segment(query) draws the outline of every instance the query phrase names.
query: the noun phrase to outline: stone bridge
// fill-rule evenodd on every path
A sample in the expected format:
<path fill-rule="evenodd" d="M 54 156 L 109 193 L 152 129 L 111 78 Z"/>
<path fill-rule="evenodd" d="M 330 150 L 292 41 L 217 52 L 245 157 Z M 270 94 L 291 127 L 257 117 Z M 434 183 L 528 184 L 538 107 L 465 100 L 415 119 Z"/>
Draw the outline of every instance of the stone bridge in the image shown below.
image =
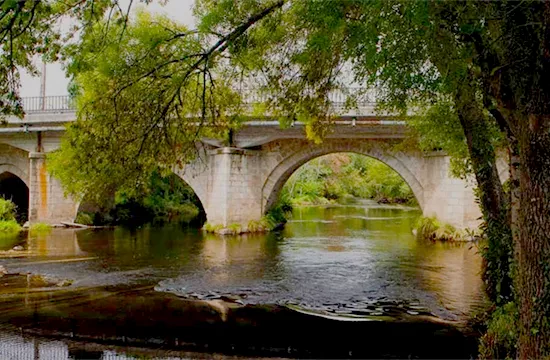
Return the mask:
<path fill-rule="evenodd" d="M 295 170 L 308 161 L 322 155 L 340 152 L 352 152 L 372 157 L 385 163 L 401 175 L 411 188 L 424 214 L 428 216 L 435 215 L 440 219 L 459 227 L 468 227 L 477 225 L 480 212 L 475 202 L 471 184 L 449 176 L 449 158 L 441 153 L 422 153 L 417 151 L 400 149 L 399 145 L 406 136 L 406 124 L 390 117 L 380 120 L 371 107 L 358 112 L 344 114 L 336 122 L 331 132 L 320 145 L 306 140 L 303 125 L 297 124 L 287 129 L 281 129 L 276 121 L 249 121 L 235 134 L 232 147 L 223 146 L 218 140 L 204 139 L 198 146 L 199 155 L 194 162 L 175 172 L 191 186 L 202 203 L 206 213 L 208 222 L 225 227 L 237 223 L 245 231 L 250 221 L 258 221 L 275 202 L 284 184 Z M 0 195 L 13 199 L 21 209 L 28 209 L 28 219 L 32 222 L 60 223 L 64 221 L 73 222 L 80 202 L 64 196 L 60 183 L 47 172 L 46 154 L 59 147 L 65 124 L 75 119 L 75 111 L 65 108 L 42 111 L 29 111 L 24 120 L 8 119 L 7 126 L 0 128 Z"/>

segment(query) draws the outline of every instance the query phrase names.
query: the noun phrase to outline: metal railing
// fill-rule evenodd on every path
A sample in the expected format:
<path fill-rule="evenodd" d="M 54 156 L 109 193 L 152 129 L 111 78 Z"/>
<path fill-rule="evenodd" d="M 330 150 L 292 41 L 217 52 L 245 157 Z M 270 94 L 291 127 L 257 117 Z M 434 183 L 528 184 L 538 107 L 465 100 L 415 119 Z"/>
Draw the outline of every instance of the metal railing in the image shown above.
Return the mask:
<path fill-rule="evenodd" d="M 67 95 L 61 96 L 31 97 L 24 97 L 21 99 L 24 111 L 28 114 L 31 113 L 45 113 L 70 112 L 76 110 L 76 105 L 74 99 Z M 376 101 L 376 90 L 367 90 L 363 88 L 346 88 L 348 89 L 334 91 L 329 95 L 329 99 L 335 108 L 345 108 L 348 98 L 352 97 L 355 101 L 357 106 L 361 107 L 374 105 Z M 242 95 L 246 103 L 253 104 L 264 102 L 269 99 L 269 95 L 258 91 L 254 89 L 243 89 Z"/>
<path fill-rule="evenodd" d="M 56 112 L 62 112 L 73 111 L 76 109 L 74 100 L 68 95 L 61 96 L 32 97 L 23 97 L 22 102 L 23 108 L 26 113 Z"/>

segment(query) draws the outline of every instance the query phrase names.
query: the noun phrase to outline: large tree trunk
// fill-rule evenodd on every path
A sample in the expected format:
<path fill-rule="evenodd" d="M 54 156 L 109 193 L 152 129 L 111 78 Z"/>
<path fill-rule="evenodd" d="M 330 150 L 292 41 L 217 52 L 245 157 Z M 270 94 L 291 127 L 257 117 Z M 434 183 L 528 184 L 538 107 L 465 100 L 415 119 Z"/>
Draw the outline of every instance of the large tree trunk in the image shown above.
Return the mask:
<path fill-rule="evenodd" d="M 510 261 L 512 257 L 512 233 L 510 223 L 510 215 L 508 201 L 498 174 L 496 163 L 496 154 L 490 137 L 489 120 L 476 96 L 474 81 L 474 76 L 470 73 L 463 83 L 459 86 L 455 95 L 455 100 L 458 114 L 466 139 L 472 166 L 477 181 L 479 193 L 479 199 L 484 220 L 486 225 L 485 229 L 489 244 L 484 254 L 485 260 L 484 278 L 487 284 L 487 292 L 492 301 L 499 303 L 509 300 L 512 296 L 512 280 L 510 272 Z"/>
<path fill-rule="evenodd" d="M 519 304 L 520 320 L 519 357 L 523 359 L 530 359 L 541 358 L 549 354 L 550 334 L 549 318 L 550 314 L 550 223 L 549 219 L 550 209 L 550 138 L 547 125 L 537 131 L 533 127 L 533 119 L 530 119 L 530 129 L 525 129 L 519 140 L 521 164 L 520 169 L 520 209 L 518 220 L 519 240 L 516 248 L 517 252 L 518 273 L 517 290 Z"/>

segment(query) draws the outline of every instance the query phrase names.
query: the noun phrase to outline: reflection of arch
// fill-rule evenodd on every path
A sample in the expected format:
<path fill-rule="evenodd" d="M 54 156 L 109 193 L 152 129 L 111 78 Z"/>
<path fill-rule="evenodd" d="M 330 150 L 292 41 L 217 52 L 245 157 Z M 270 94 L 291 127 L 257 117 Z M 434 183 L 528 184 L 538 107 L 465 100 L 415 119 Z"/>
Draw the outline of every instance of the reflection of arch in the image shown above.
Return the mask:
<path fill-rule="evenodd" d="M 423 187 L 417 178 L 401 160 L 380 148 L 369 146 L 358 148 L 350 147 L 346 142 L 336 142 L 334 143 L 324 143 L 319 146 L 312 147 L 308 146 L 302 148 L 284 159 L 271 171 L 264 184 L 262 190 L 262 211 L 265 212 L 275 203 L 284 185 L 291 175 L 302 165 L 311 160 L 320 156 L 332 153 L 345 152 L 351 152 L 371 157 L 385 163 L 399 174 L 411 188 L 421 208 L 423 207 Z"/>
<path fill-rule="evenodd" d="M 17 207 L 17 218 L 19 222 L 24 222 L 28 219 L 29 203 L 29 189 L 26 183 L 18 176 L 12 172 L 8 171 L 0 171 L 0 197 L 12 201 Z"/>

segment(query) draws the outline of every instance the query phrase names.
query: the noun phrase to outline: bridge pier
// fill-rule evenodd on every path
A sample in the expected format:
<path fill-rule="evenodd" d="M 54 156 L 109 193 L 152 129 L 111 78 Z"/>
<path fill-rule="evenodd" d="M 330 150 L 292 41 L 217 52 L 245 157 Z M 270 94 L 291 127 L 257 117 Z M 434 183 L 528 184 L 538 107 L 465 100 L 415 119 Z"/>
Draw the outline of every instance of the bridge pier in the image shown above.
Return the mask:
<path fill-rule="evenodd" d="M 61 222 L 73 222 L 75 218 L 78 204 L 71 198 L 65 196 L 60 182 L 49 174 L 47 170 L 46 157 L 46 153 L 42 152 L 29 152 L 29 223 L 42 222 L 52 224 L 58 224 Z"/>
<path fill-rule="evenodd" d="M 249 221 L 258 221 L 262 216 L 261 185 L 260 169 L 261 165 L 261 155 L 258 151 L 229 147 L 217 148 L 209 151 L 210 163 L 210 189 L 205 206 L 208 222 L 226 228 L 232 225 L 239 225 L 243 231 L 246 231 Z"/>
<path fill-rule="evenodd" d="M 441 153 L 426 154 L 419 152 L 394 152 L 385 140 L 341 139 L 326 139 L 320 144 L 314 144 L 304 139 L 280 139 L 257 146 L 253 149 L 205 146 L 202 158 L 195 163 L 189 164 L 181 176 L 196 192 L 204 207 L 208 222 L 215 227 L 226 228 L 238 227 L 243 231 L 247 231 L 250 221 L 259 221 L 276 201 L 286 181 L 301 165 L 319 156 L 340 152 L 354 152 L 375 158 L 387 164 L 400 174 L 411 188 L 425 216 L 433 216 L 458 228 L 475 227 L 479 224 L 480 212 L 473 193 L 473 185 L 462 179 L 452 178 L 449 173 L 449 157 Z"/>

